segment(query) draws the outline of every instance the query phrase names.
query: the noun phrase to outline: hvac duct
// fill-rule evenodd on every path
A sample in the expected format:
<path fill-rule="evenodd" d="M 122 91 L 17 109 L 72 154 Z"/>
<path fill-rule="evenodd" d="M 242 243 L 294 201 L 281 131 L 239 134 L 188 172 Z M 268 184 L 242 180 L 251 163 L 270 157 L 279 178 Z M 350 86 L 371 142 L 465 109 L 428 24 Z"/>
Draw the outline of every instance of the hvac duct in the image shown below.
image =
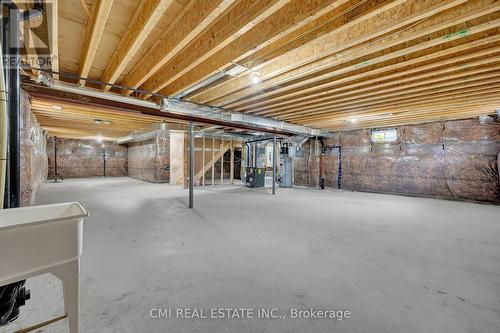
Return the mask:
<path fill-rule="evenodd" d="M 261 128 L 281 130 L 299 135 L 329 137 L 333 136 L 331 132 L 300 125 L 292 124 L 270 118 L 251 115 L 239 112 L 234 112 L 221 108 L 196 104 L 191 102 L 183 101 L 171 98 L 164 98 L 160 106 L 162 110 L 164 110 L 176 113 L 187 114 L 210 119 L 221 121 L 255 126 L 256 129 Z"/>
<path fill-rule="evenodd" d="M 257 131 L 261 129 L 286 131 L 293 134 L 309 136 L 313 136 L 332 137 L 331 132 L 276 120 L 269 118 L 250 115 L 237 112 L 233 112 L 220 108 L 185 101 L 174 98 L 165 98 L 159 105 L 153 102 L 100 91 L 83 87 L 63 83 L 43 82 L 49 87 L 61 91 L 104 99 L 157 110 L 162 111 L 211 120 L 221 121 L 229 124 L 238 124 L 253 128 Z"/>

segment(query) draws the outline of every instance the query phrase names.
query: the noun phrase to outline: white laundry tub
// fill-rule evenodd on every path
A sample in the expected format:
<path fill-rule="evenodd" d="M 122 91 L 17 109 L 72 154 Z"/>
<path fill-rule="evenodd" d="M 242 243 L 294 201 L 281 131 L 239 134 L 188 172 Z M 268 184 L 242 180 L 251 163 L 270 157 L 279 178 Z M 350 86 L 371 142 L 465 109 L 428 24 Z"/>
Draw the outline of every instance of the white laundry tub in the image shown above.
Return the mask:
<path fill-rule="evenodd" d="M 8 284 L 46 273 L 52 273 L 63 281 L 66 314 L 70 324 L 70 331 L 74 333 L 78 332 L 78 286 L 79 258 L 82 252 L 83 228 L 83 218 L 89 215 L 86 210 L 79 202 L 74 202 L 0 210 L 0 286 Z"/>

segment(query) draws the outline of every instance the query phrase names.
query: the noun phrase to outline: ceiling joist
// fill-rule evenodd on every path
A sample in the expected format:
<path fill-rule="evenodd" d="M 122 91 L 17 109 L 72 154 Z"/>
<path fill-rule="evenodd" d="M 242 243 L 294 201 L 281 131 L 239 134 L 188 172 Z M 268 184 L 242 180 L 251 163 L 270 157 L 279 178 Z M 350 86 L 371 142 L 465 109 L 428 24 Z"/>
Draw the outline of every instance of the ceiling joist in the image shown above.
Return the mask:
<path fill-rule="evenodd" d="M 87 78 L 97 52 L 101 39 L 103 35 L 107 20 L 113 5 L 113 0 L 94 0 L 92 5 L 91 16 L 88 21 L 83 42 L 80 60 L 80 65 L 79 76 L 82 78 Z M 80 85 L 85 85 L 85 81 L 80 79 Z"/>
<path fill-rule="evenodd" d="M 145 99 L 152 98 L 152 93 L 181 97 L 185 100 L 222 107 L 233 111 L 332 130 L 345 130 L 369 126 L 383 126 L 448 119 L 459 119 L 493 113 L 500 108 L 500 91 L 496 87 L 500 82 L 500 2 L 496 0 L 236 0 L 115 0 L 64 0 L 50 17 L 57 22 L 48 31 L 57 61 L 51 65 L 53 71 L 102 80 L 98 88 L 123 94 L 131 94 L 132 90 L 101 84 L 106 82 L 136 89 L 134 96 Z M 107 131 L 108 137 L 150 125 L 163 119 L 156 111 L 122 112 L 85 102 L 74 104 L 66 99 L 45 98 L 39 89 L 34 92 L 33 109 L 42 125 L 61 135 L 85 137 L 98 130 Z M 82 8 L 82 4 L 93 3 L 88 16 Z M 75 81 L 63 75 L 53 74 L 54 79 Z M 186 121 L 176 114 L 168 113 L 179 121 Z M 237 66 L 237 70 L 228 75 L 226 71 Z"/>

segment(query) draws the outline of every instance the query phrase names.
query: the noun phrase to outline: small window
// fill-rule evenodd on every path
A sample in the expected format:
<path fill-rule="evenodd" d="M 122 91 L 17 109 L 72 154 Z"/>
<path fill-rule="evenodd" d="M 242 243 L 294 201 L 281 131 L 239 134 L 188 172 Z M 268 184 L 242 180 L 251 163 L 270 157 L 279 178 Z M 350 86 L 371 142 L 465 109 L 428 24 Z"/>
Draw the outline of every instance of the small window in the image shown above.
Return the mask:
<path fill-rule="evenodd" d="M 390 143 L 397 142 L 398 140 L 398 134 L 397 129 L 373 129 L 371 133 L 371 141 L 374 143 Z"/>

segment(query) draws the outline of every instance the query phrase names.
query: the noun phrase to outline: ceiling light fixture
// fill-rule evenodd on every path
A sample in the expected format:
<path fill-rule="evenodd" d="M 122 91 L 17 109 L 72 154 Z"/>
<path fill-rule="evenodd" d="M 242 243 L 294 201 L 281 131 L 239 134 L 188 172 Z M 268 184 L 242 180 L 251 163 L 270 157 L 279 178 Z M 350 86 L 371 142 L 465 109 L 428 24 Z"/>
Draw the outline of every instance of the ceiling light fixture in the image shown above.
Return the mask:
<path fill-rule="evenodd" d="M 60 105 L 52 105 L 52 108 L 55 110 L 61 110 L 64 108 Z"/>
<path fill-rule="evenodd" d="M 94 119 L 95 124 L 98 125 L 110 125 L 111 123 L 109 121 L 98 119 Z"/>
<path fill-rule="evenodd" d="M 257 72 L 252 72 L 251 75 L 251 79 L 252 83 L 256 84 L 260 82 L 260 78 L 259 75 L 261 75 Z"/>
<path fill-rule="evenodd" d="M 101 135 L 98 135 L 96 139 L 96 140 L 98 143 L 102 143 L 103 140 Z"/>

